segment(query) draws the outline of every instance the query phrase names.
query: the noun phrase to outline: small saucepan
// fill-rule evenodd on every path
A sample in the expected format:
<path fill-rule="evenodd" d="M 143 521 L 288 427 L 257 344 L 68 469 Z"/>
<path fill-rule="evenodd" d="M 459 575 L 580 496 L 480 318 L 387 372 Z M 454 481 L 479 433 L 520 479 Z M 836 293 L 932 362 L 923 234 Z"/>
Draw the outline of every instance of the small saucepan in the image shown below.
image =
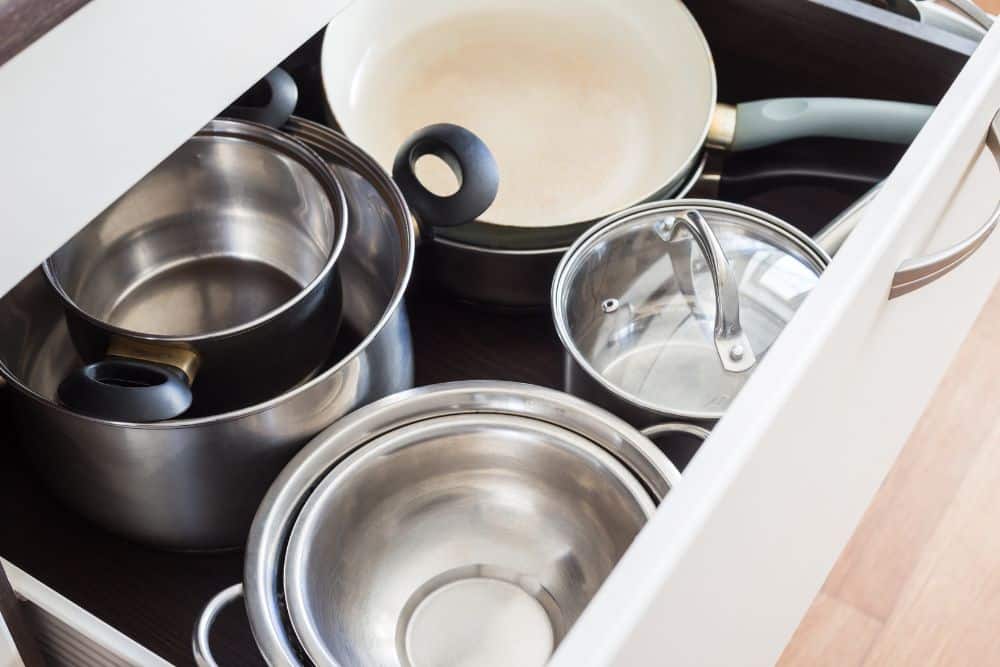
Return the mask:
<path fill-rule="evenodd" d="M 551 293 L 556 329 L 566 351 L 566 390 L 603 406 L 639 427 L 674 419 L 710 425 L 721 416 L 816 283 L 830 258 L 815 241 L 779 218 L 748 207 L 718 201 L 689 199 L 640 205 L 605 219 L 579 238 L 558 266 Z"/>
<path fill-rule="evenodd" d="M 398 0 L 372 0 L 351 5 L 331 22 L 326 31 L 321 62 L 323 83 L 332 120 L 385 166 L 392 164 L 397 144 L 418 127 L 443 120 L 467 127 L 483 138 L 497 157 L 502 181 L 495 203 L 474 223 L 439 231 L 438 237 L 473 247 L 513 251 L 564 249 L 593 222 L 637 203 L 676 197 L 700 165 L 707 145 L 741 151 L 800 137 L 819 136 L 910 143 L 932 110 L 928 106 L 877 100 L 841 98 L 786 98 L 727 105 L 717 103 L 716 75 L 709 45 L 695 20 L 680 0 L 555 0 L 541 4 L 519 0 L 428 0 L 417 4 Z M 427 170 L 433 187 L 446 187 L 450 175 Z"/>
<path fill-rule="evenodd" d="M 210 122 L 43 263 L 45 275 L 63 302 L 72 339 L 86 365 L 67 376 L 57 392 L 63 405 L 94 417 L 147 423 L 177 417 L 193 405 L 192 385 L 198 389 L 197 410 L 206 415 L 265 401 L 302 381 L 326 361 L 340 322 L 341 287 L 335 266 L 344 243 L 348 221 L 344 191 L 325 163 L 304 145 L 268 127 L 234 120 L 218 120 Z"/>

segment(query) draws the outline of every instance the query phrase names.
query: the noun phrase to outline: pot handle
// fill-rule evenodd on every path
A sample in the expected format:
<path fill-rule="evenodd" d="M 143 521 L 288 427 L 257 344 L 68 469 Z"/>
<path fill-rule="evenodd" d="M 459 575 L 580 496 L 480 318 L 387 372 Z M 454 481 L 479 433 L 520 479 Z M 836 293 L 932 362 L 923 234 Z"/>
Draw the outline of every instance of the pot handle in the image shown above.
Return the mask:
<path fill-rule="evenodd" d="M 298 88 L 292 76 L 279 67 L 274 69 L 240 96 L 237 100 L 219 115 L 222 116 L 255 122 L 277 128 L 283 126 L 294 112 L 298 99 Z M 262 99 L 263 103 L 256 103 Z"/>
<path fill-rule="evenodd" d="M 192 650 L 196 664 L 200 667 L 219 667 L 211 651 L 210 642 L 210 632 L 216 618 L 223 608 L 243 595 L 243 584 L 235 584 L 216 594 L 204 607 L 198 618 L 192 638 Z"/>
<path fill-rule="evenodd" d="M 457 125 L 443 123 L 428 126 L 416 132 L 402 145 L 397 153 L 392 170 L 393 177 L 422 226 L 445 227 L 460 225 L 473 221 L 488 209 L 495 199 L 499 184 L 499 170 L 494 157 L 484 142 L 472 132 Z M 440 158 L 452 169 L 459 183 L 459 189 L 450 196 L 439 196 L 428 190 L 420 181 L 415 172 L 417 159 L 430 153 Z"/>
<path fill-rule="evenodd" d="M 671 433 L 683 433 L 698 437 L 704 440 L 708 438 L 710 434 L 709 430 L 703 427 L 683 422 L 666 422 L 657 424 L 641 429 L 640 433 L 646 437 L 651 439 L 655 437 Z"/>
<path fill-rule="evenodd" d="M 716 305 L 716 313 L 714 327 L 714 340 L 723 368 L 730 372 L 744 372 L 753 367 L 756 361 L 755 355 L 741 327 L 738 285 L 732 273 L 730 264 L 718 239 L 703 216 L 697 210 L 690 210 L 679 216 L 674 216 L 658 222 L 656 230 L 658 235 L 668 242 L 674 271 L 680 291 L 693 303 L 694 297 L 693 277 L 691 271 L 690 243 L 677 243 L 678 232 L 683 229 L 688 232 L 700 250 L 712 276 Z"/>
<path fill-rule="evenodd" d="M 935 107 L 925 105 L 883 100 L 855 98 L 780 98 L 741 103 L 736 106 L 718 105 L 713 115 L 713 130 L 709 139 L 709 144 L 735 151 L 748 150 L 803 137 L 825 137 L 909 144 L 917 135 Z"/>
<path fill-rule="evenodd" d="M 662 452 L 677 469 L 682 472 L 696 453 L 702 442 L 708 438 L 710 434 L 709 430 L 697 425 L 681 422 L 668 422 L 653 425 L 641 430 L 641 434 L 649 439 L 658 450 Z M 668 447 L 656 441 L 660 437 L 672 434 L 682 434 L 692 436 L 698 439 L 698 445 L 692 448 L 673 441 Z"/>
<path fill-rule="evenodd" d="M 58 399 L 65 407 L 82 414 L 102 419 L 144 423 L 161 421 L 179 416 L 190 407 L 193 398 L 187 375 L 178 368 L 170 365 L 120 357 L 110 357 L 75 370 L 62 381 L 57 390 Z"/>

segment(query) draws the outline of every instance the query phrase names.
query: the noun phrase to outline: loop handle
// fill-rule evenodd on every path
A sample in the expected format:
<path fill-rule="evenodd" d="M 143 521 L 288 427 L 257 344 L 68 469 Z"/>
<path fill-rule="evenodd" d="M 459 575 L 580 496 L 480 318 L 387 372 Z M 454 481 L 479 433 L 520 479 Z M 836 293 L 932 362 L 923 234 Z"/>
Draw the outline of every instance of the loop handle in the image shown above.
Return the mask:
<path fill-rule="evenodd" d="M 484 142 L 472 132 L 457 125 L 442 123 L 428 126 L 416 132 L 399 148 L 393 166 L 392 175 L 420 224 L 432 227 L 450 227 L 472 222 L 492 205 L 499 188 L 499 171 L 496 161 Z M 420 181 L 415 172 L 417 159 L 429 154 L 437 156 L 451 168 L 459 183 L 459 190 L 448 196 L 440 196 L 427 189 Z"/>
<path fill-rule="evenodd" d="M 686 230 L 700 250 L 711 274 L 715 294 L 716 310 L 714 329 L 714 341 L 723 368 L 730 372 L 745 372 L 755 365 L 756 357 L 741 327 L 738 285 L 732 273 L 731 266 L 718 239 L 703 216 L 697 210 L 688 210 L 681 216 L 671 217 L 659 223 L 663 227 L 657 230 L 658 234 L 671 244 L 671 255 L 674 271 L 680 291 L 693 301 L 694 290 L 690 256 L 690 244 L 677 244 L 677 237 L 680 230 Z"/>
<path fill-rule="evenodd" d="M 898 268 L 893 277 L 889 295 L 890 300 L 911 292 L 931 283 L 960 265 L 988 240 L 1000 223 L 1000 200 L 993 212 L 985 223 L 968 238 L 942 251 L 925 256 L 904 261 Z M 985 142 L 1000 167 L 1000 111 L 992 119 Z"/>
<path fill-rule="evenodd" d="M 234 584 L 215 595 L 206 605 L 199 616 L 192 639 L 192 650 L 196 664 L 200 667 L 219 667 L 211 651 L 210 642 L 210 632 L 215 620 L 223 608 L 243 595 L 243 584 Z"/>
<path fill-rule="evenodd" d="M 220 115 L 227 117 L 256 122 L 277 129 L 284 125 L 294 112 L 298 99 L 298 88 L 292 76 L 279 66 L 270 72 L 242 95 Z M 263 96 L 264 100 L 262 104 L 255 104 L 256 99 Z"/>

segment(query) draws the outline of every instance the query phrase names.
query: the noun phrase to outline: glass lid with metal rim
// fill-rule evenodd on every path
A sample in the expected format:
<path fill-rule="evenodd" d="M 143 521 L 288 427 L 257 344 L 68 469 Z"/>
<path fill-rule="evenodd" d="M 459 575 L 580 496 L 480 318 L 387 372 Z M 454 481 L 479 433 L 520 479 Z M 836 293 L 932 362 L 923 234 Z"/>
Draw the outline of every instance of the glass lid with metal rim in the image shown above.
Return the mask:
<path fill-rule="evenodd" d="M 553 305 L 558 333 L 576 363 L 606 391 L 630 403 L 658 414 L 710 419 L 720 416 L 816 283 L 829 258 L 811 239 L 781 220 L 746 206 L 706 200 L 674 200 L 635 207 L 602 221 L 576 242 L 559 265 L 553 285 Z"/>

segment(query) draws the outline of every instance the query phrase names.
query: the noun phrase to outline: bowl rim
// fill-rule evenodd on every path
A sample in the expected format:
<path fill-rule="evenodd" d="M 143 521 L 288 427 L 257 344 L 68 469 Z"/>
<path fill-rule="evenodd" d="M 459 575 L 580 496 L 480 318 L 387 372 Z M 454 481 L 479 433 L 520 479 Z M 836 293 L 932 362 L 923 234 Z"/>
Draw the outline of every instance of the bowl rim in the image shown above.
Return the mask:
<path fill-rule="evenodd" d="M 481 412 L 467 412 L 441 415 L 405 424 L 379 435 L 359 446 L 338 462 L 312 489 L 295 518 L 285 545 L 282 572 L 282 587 L 287 608 L 289 625 L 308 656 L 317 664 L 339 664 L 335 656 L 331 654 L 313 615 L 307 594 L 312 538 L 319 532 L 331 507 L 336 507 L 335 493 L 350 478 L 396 451 L 413 447 L 444 436 L 450 431 L 464 434 L 469 433 L 477 426 L 486 425 L 546 439 L 544 446 L 559 446 L 599 466 L 608 477 L 609 486 L 618 483 L 622 496 L 628 496 L 643 514 L 643 520 L 636 532 L 651 518 L 656 508 L 651 493 L 621 460 L 585 436 L 554 423 L 517 415 Z"/>
<path fill-rule="evenodd" d="M 244 587 L 245 605 L 253 634 L 260 651 L 271 664 L 299 664 L 300 650 L 285 622 L 285 611 L 278 597 L 285 547 L 292 524 L 314 488 L 330 470 L 357 448 L 382 434 L 409 423 L 436 416 L 460 413 L 489 413 L 514 414 L 549 422 L 575 432 L 612 453 L 642 482 L 658 504 L 681 479 L 681 473 L 654 444 L 628 423 L 607 411 L 584 400 L 557 390 L 524 383 L 490 380 L 468 380 L 424 386 L 394 394 L 356 410 L 321 432 L 302 449 L 276 478 L 259 506 L 248 536 L 244 566 Z"/>

